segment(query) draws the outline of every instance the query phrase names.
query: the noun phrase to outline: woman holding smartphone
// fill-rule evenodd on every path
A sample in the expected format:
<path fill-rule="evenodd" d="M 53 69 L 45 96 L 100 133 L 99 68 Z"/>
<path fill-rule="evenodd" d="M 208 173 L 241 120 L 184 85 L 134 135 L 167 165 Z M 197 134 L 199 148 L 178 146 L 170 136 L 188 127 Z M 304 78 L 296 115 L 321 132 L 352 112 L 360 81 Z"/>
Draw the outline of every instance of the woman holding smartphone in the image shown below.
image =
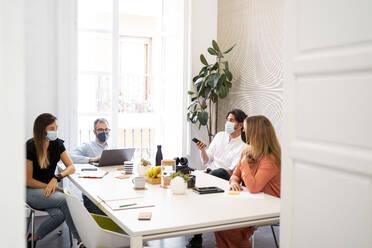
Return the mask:
<path fill-rule="evenodd" d="M 55 229 L 66 220 L 66 222 L 72 232 L 73 236 L 77 239 L 79 248 L 84 248 L 77 231 L 72 220 L 63 191 L 57 187 L 57 183 L 64 177 L 74 173 L 75 169 L 67 153 L 62 140 L 58 139 L 57 130 L 57 121 L 56 117 L 49 113 L 45 113 L 38 116 L 34 122 L 33 133 L 33 138 L 29 139 L 26 144 L 27 157 L 26 162 L 26 202 L 32 207 L 38 209 L 42 209 L 48 212 L 49 218 L 42 223 L 34 236 L 34 245 L 39 240 L 43 239 L 46 235 Z M 55 175 L 55 169 L 60 159 L 67 166 L 64 171 Z M 31 247 L 31 233 L 28 236 L 28 247 Z"/>
<path fill-rule="evenodd" d="M 280 179 L 281 173 L 281 149 L 273 127 L 270 121 L 264 116 L 251 116 L 244 119 L 244 127 L 247 146 L 242 153 L 240 159 L 234 172 L 230 179 L 230 190 L 238 191 L 242 191 L 241 183 L 243 183 L 250 193 L 255 193 L 262 192 L 280 198 L 280 189 L 281 183 Z M 216 232 L 215 235 L 218 248 L 252 247 L 249 240 L 254 231 L 254 227 L 248 227 Z"/>

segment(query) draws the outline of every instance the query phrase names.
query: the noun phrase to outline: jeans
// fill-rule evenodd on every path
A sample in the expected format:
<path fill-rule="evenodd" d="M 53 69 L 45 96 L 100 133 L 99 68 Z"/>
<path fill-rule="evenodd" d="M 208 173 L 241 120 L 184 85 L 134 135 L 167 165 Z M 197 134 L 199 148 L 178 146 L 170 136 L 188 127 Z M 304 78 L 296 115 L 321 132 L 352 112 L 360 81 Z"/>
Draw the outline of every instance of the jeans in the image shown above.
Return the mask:
<path fill-rule="evenodd" d="M 213 170 L 210 172 L 209 173 L 209 174 L 223 179 L 228 180 L 230 179 L 230 175 L 229 174 L 226 170 L 222 168 L 218 168 L 218 169 Z"/>
<path fill-rule="evenodd" d="M 37 237 L 40 239 L 44 238 L 47 234 L 54 230 L 66 220 L 66 222 L 70 229 L 75 239 L 79 239 L 79 236 L 71 216 L 64 193 L 59 192 L 57 191 L 48 197 L 44 196 L 44 189 L 26 188 L 26 202 L 33 208 L 47 211 L 50 217 L 41 224 L 36 233 Z"/>

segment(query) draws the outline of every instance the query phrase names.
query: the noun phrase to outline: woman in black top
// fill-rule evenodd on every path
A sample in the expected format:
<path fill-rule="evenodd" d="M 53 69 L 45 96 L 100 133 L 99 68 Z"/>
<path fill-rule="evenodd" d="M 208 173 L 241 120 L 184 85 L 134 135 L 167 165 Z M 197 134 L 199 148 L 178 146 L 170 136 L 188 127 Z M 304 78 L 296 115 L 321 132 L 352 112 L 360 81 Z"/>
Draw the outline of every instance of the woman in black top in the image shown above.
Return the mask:
<path fill-rule="evenodd" d="M 50 216 L 42 223 L 34 236 L 34 243 L 43 238 L 49 233 L 55 229 L 66 220 L 66 222 L 72 232 L 74 237 L 78 240 L 78 246 L 81 248 L 85 247 L 81 242 L 80 238 L 74 225 L 69 211 L 63 190 L 57 187 L 57 183 L 64 177 L 74 173 L 75 169 L 67 153 L 62 140 L 57 138 L 57 128 L 56 117 L 50 114 L 46 113 L 38 116 L 34 123 L 33 134 L 33 138 L 29 139 L 26 144 L 27 155 L 26 166 L 26 201 L 33 208 L 46 210 Z M 57 164 L 60 158 L 67 168 L 59 174 L 55 175 L 55 171 Z M 27 246 L 31 246 L 31 238 L 29 237 Z"/>

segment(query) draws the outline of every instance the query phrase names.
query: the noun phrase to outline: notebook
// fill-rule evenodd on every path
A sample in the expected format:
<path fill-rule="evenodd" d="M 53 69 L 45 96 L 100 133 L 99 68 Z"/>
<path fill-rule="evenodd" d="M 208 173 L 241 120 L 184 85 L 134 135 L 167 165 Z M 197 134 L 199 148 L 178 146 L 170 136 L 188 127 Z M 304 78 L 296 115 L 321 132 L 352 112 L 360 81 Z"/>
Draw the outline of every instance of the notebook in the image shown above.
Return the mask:
<path fill-rule="evenodd" d="M 150 202 L 146 200 L 145 200 L 143 196 L 134 196 L 130 196 L 124 197 L 120 199 L 107 199 L 105 200 L 102 196 L 98 196 L 102 201 L 103 202 L 113 210 L 123 210 L 128 209 L 145 208 L 152 207 L 155 205 Z"/>

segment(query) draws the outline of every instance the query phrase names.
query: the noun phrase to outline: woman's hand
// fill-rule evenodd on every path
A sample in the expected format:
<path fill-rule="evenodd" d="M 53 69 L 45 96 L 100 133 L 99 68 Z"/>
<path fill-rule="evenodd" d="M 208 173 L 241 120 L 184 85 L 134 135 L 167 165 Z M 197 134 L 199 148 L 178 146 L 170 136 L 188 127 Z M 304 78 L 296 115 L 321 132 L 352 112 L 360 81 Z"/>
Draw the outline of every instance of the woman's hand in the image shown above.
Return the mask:
<path fill-rule="evenodd" d="M 231 181 L 230 184 L 230 185 L 229 189 L 233 191 L 242 191 L 243 189 L 240 185 L 240 184 L 235 181 Z"/>
<path fill-rule="evenodd" d="M 56 178 L 52 178 L 48 184 L 44 191 L 44 195 L 47 197 L 49 197 L 49 195 L 55 193 L 57 184 L 57 180 Z"/>

